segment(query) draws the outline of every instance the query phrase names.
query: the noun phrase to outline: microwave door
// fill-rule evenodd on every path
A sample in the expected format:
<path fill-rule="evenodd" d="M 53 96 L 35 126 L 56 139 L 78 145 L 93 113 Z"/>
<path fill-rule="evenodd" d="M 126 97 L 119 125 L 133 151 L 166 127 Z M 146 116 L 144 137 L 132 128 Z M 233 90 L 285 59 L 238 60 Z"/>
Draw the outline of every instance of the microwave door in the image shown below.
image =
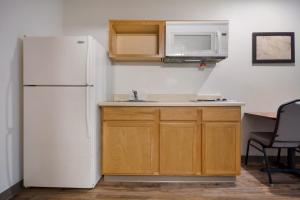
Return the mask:
<path fill-rule="evenodd" d="M 216 33 L 206 33 L 200 32 L 202 33 L 174 33 L 173 36 L 172 47 L 174 56 L 205 56 L 215 54 L 218 47 Z"/>
<path fill-rule="evenodd" d="M 203 33 L 202 37 L 207 39 L 205 41 L 203 38 L 203 42 L 198 45 L 201 45 L 202 49 L 199 49 L 199 52 L 197 52 L 198 57 L 199 56 L 214 56 L 218 54 L 218 50 L 220 45 L 219 43 L 219 39 L 218 34 L 217 32 L 211 32 L 207 33 Z"/>

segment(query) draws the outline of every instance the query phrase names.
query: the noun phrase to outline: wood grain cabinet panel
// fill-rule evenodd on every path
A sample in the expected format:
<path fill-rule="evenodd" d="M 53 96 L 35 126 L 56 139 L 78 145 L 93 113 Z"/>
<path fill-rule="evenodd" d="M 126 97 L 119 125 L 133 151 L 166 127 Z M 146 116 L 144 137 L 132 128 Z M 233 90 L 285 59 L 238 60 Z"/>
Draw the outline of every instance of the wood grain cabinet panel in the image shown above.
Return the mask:
<path fill-rule="evenodd" d="M 205 175 L 238 175 L 240 172 L 240 123 L 220 122 L 210 122 L 203 124 L 202 137 L 202 159 L 203 157 L 202 166 L 202 170 Z"/>
<path fill-rule="evenodd" d="M 199 168 L 200 164 L 200 134 L 198 134 L 197 123 L 195 122 L 177 122 L 173 123 L 172 122 L 168 123 L 160 123 L 160 175 L 190 175 L 195 174 L 201 170 Z"/>
<path fill-rule="evenodd" d="M 109 20 L 109 57 L 114 60 L 119 61 L 160 61 L 164 57 L 165 37 L 165 21 L 161 20 Z"/>
<path fill-rule="evenodd" d="M 183 107 L 181 108 L 162 108 L 160 111 L 160 120 L 178 120 L 182 121 L 189 120 L 194 121 L 198 119 L 198 115 L 197 110 L 196 108 L 189 108 Z"/>
<path fill-rule="evenodd" d="M 158 171 L 158 163 L 157 165 L 158 157 L 158 127 L 155 123 L 151 122 L 131 122 L 109 121 L 103 123 L 103 174 L 153 174 Z"/>
<path fill-rule="evenodd" d="M 135 121 L 139 121 L 148 120 L 153 121 L 158 119 L 159 111 L 158 109 L 152 108 L 148 108 L 130 107 L 107 107 L 103 108 L 103 120 L 112 120 Z"/>
<path fill-rule="evenodd" d="M 202 109 L 202 120 L 205 121 L 240 121 L 241 119 L 241 114 L 240 107 L 207 107 Z"/>

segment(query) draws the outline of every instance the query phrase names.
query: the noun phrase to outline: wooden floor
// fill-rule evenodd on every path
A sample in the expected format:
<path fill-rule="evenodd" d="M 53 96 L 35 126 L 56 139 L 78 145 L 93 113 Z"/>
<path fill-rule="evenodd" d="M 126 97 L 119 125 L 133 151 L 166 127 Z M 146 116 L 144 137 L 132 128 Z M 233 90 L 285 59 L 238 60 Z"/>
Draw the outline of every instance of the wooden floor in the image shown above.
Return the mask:
<path fill-rule="evenodd" d="M 238 177 L 236 183 L 108 183 L 100 182 L 95 189 L 90 190 L 76 189 L 42 189 L 36 188 L 26 189 L 13 199 L 18 200 L 97 200 L 95 199 L 114 200 L 118 199 L 127 200 L 134 200 L 145 199 L 150 200 L 154 199 L 173 200 L 181 200 L 185 199 L 194 200 L 218 200 L 222 199 L 234 200 L 241 199 L 245 200 L 250 199 L 261 200 L 276 199 L 300 199 L 300 178 L 292 175 L 278 173 L 273 175 L 274 183 L 274 187 L 269 187 L 267 184 L 267 177 L 265 173 L 261 172 L 256 168 L 248 168 L 242 170 L 241 176 Z"/>

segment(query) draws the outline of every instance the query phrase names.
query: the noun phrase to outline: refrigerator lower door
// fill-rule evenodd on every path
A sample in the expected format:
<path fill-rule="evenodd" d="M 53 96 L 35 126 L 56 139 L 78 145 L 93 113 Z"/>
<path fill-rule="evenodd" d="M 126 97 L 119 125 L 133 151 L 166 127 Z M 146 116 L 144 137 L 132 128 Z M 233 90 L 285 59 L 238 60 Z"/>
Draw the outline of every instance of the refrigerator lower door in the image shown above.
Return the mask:
<path fill-rule="evenodd" d="M 90 74 L 88 72 L 91 60 L 90 56 L 92 49 L 89 40 L 87 36 L 69 36 L 67 37 L 25 37 L 23 42 L 24 54 L 23 58 L 24 66 L 23 85 L 28 85 L 93 85 L 93 83 L 89 83 L 89 78 Z"/>
<path fill-rule="evenodd" d="M 94 151 L 93 138 L 95 137 L 88 119 L 91 113 L 87 101 L 91 101 L 91 95 L 87 96 L 91 87 L 24 87 L 24 183 L 25 187 L 58 187 L 81 188 L 91 188 L 95 186 L 95 181 L 92 176 L 94 176 L 94 162 L 93 157 Z"/>

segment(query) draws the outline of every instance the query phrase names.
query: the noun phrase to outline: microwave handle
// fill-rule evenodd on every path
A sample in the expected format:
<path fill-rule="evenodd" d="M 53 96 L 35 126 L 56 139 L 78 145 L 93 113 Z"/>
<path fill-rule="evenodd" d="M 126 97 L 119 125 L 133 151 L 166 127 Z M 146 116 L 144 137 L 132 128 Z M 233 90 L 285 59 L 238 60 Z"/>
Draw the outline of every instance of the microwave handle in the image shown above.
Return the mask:
<path fill-rule="evenodd" d="M 221 53 L 218 51 L 220 51 L 221 43 L 221 38 L 222 36 L 220 31 L 218 31 L 217 34 L 216 50 L 217 53 Z"/>
<path fill-rule="evenodd" d="M 198 59 L 184 59 L 184 62 L 202 62 L 204 60 Z"/>

